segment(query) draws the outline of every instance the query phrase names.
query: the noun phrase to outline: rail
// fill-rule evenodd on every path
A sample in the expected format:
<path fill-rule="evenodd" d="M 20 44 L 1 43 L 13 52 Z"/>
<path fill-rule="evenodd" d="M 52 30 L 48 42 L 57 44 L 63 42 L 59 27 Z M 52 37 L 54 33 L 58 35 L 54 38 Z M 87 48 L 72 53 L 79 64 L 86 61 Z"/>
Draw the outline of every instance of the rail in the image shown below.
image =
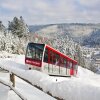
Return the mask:
<path fill-rule="evenodd" d="M 0 79 L 0 83 L 6 86 L 7 86 L 12 90 L 23 100 L 27 100 L 27 98 L 26 98 L 21 94 L 10 84 Z"/>
<path fill-rule="evenodd" d="M 12 82 L 12 86 L 7 85 L 19 96 L 22 100 L 27 100 L 25 97 L 24 99 L 22 95 L 18 95 L 17 91 L 16 93 L 14 89 L 15 85 L 15 76 L 16 76 L 28 83 L 38 89 L 42 91 L 43 92 L 44 92 L 42 88 L 36 85 L 33 85 L 30 81 L 26 79 L 21 77 L 21 76 L 14 73 L 15 72 L 10 72 L 10 81 Z M 47 92 L 45 93 L 52 97 L 58 100 L 64 100 L 58 97 L 53 96 L 51 93 Z M 9 72 L 9 70 L 5 69 L 1 67 L 0 66 L 1 69 L 7 72 Z M 0 82 L 3 84 L 1 81 Z M 6 85 L 6 84 L 5 83 L 5 85 Z"/>

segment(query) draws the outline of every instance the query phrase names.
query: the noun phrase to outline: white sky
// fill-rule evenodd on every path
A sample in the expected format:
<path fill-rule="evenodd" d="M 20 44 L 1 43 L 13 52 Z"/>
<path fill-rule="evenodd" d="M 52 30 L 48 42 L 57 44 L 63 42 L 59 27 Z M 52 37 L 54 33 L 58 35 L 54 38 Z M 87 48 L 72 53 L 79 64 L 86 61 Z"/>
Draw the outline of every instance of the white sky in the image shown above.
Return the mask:
<path fill-rule="evenodd" d="M 8 25 L 7 24 L 9 19 L 10 22 L 13 18 L 15 16 L 20 17 L 18 16 L 23 16 L 23 17 L 27 24 L 31 25 L 38 24 L 42 24 L 59 23 L 76 22 L 86 23 L 84 22 L 91 23 L 100 23 L 100 12 L 99 14 L 100 8 L 100 0 L 0 0 L 0 20 L 2 20 L 4 24 Z"/>

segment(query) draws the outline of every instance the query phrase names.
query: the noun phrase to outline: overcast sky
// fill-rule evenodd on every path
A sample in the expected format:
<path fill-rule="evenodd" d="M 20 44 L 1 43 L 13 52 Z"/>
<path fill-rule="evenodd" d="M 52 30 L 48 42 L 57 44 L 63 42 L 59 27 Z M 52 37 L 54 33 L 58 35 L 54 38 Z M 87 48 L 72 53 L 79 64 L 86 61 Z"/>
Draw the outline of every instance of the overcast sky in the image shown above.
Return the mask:
<path fill-rule="evenodd" d="M 13 17 L 17 16 L 18 17 L 22 15 L 25 21 L 28 25 L 41 24 L 61 23 L 75 23 L 73 22 L 82 23 L 100 23 L 100 0 L 0 0 L 0 20 L 3 21 L 4 24 L 6 24 L 13 19 Z"/>

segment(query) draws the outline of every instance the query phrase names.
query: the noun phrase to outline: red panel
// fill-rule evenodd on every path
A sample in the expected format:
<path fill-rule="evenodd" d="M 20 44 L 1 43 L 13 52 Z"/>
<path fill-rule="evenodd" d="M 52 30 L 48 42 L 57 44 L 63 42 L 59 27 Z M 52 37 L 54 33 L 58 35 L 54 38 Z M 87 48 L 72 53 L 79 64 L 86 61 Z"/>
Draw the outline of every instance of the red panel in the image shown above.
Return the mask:
<path fill-rule="evenodd" d="M 74 75 L 74 69 L 70 69 L 70 75 Z"/>
<path fill-rule="evenodd" d="M 38 67 L 41 67 L 42 63 L 40 60 L 34 60 L 30 58 L 25 58 L 25 63 L 27 64 L 34 65 Z"/>
<path fill-rule="evenodd" d="M 65 55 L 62 53 L 49 46 L 47 44 L 46 47 L 47 48 L 50 50 L 52 50 L 52 51 L 57 53 L 61 56 L 73 62 L 73 63 L 77 64 L 77 61 L 70 58 L 66 55 Z"/>

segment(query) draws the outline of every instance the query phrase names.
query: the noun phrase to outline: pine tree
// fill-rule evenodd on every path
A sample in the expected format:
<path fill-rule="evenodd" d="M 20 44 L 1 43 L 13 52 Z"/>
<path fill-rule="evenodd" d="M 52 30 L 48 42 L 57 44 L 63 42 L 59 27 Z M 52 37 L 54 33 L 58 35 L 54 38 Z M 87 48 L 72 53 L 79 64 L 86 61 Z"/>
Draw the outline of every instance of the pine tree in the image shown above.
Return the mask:
<path fill-rule="evenodd" d="M 2 34 L 3 36 L 3 34 L 6 35 L 6 28 L 2 23 L 2 21 L 0 21 L 0 31 Z"/>
<path fill-rule="evenodd" d="M 14 17 L 12 22 L 9 21 L 8 28 L 8 30 L 12 32 L 13 35 L 16 35 L 20 38 L 28 34 L 29 30 L 28 31 L 28 27 L 25 23 L 22 17 L 22 15 L 19 19 L 16 17 Z"/>
<path fill-rule="evenodd" d="M 81 49 L 79 45 L 76 45 L 76 60 L 77 60 L 79 65 L 81 65 L 81 59 L 82 61 L 81 57 L 82 59 L 82 54 Z"/>
<path fill-rule="evenodd" d="M 2 24 L 2 21 L 0 21 L 0 51 L 5 50 L 5 45 L 6 43 L 5 42 L 6 30 L 5 26 Z"/>

